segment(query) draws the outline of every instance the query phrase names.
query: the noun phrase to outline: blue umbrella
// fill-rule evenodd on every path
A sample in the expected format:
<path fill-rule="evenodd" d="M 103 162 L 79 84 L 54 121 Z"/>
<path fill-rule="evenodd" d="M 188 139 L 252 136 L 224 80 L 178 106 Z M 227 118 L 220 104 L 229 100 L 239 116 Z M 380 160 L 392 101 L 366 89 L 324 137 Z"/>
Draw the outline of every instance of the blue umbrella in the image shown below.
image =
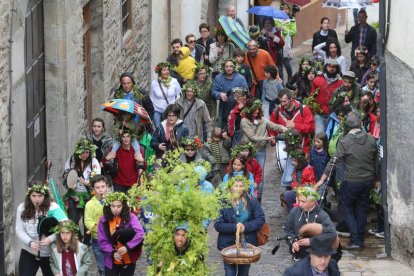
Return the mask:
<path fill-rule="evenodd" d="M 218 21 L 223 28 L 228 37 L 235 43 L 243 50 L 247 50 L 246 44 L 248 44 L 250 40 L 250 38 L 248 34 L 240 24 L 230 17 L 226 16 L 221 16 Z"/>
<path fill-rule="evenodd" d="M 255 7 L 251 7 L 247 12 L 257 15 L 264 16 L 272 17 L 278 19 L 289 19 L 289 16 L 284 12 L 272 6 L 253 6 Z"/>

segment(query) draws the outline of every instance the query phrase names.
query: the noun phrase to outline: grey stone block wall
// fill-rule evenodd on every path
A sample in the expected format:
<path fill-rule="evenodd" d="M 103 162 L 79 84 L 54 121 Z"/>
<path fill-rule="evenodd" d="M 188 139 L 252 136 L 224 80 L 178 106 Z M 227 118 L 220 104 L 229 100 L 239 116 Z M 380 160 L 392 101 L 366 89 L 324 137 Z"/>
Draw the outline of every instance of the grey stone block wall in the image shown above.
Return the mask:
<path fill-rule="evenodd" d="M 387 77 L 387 129 L 388 139 L 387 143 L 388 151 L 387 173 L 388 183 L 388 197 L 389 221 L 391 225 L 391 236 L 392 254 L 393 258 L 414 268 L 414 219 L 413 215 L 414 205 L 414 180 L 413 176 L 414 166 L 413 160 L 414 148 L 414 141 L 413 137 L 414 121 L 411 115 L 414 104 L 413 92 L 414 90 L 414 68 L 411 68 L 406 64 L 388 52 L 386 55 Z"/>
<path fill-rule="evenodd" d="M 11 162 L 12 164 L 11 154 L 9 112 L 10 88 L 10 70 L 9 63 L 10 45 L 9 41 L 11 24 L 10 26 L 11 13 L 10 15 L 11 6 L 10 1 L 5 0 L 0 3 L 0 123 L 0 149 L 1 169 L 3 189 L 3 199 L 0 201 L 3 205 L 4 214 L 2 218 L 0 218 L 4 223 L 5 261 L 5 270 L 6 274 L 10 274 L 13 271 L 9 268 L 13 266 L 14 252 L 14 248 L 13 243 L 9 241 L 13 234 L 13 221 L 14 213 L 12 192 L 11 185 Z"/>

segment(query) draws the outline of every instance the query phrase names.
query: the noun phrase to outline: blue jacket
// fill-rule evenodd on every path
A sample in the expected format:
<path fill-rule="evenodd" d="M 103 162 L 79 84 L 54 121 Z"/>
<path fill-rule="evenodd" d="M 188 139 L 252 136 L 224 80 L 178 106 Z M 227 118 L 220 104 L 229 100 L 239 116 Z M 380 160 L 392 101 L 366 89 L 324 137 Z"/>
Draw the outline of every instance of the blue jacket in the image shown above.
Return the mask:
<path fill-rule="evenodd" d="M 248 87 L 246 80 L 241 74 L 235 72 L 232 78 L 230 79 L 226 78 L 225 74 L 221 73 L 215 77 L 213 83 L 211 92 L 214 98 L 218 100 L 220 99 L 220 93 L 224 92 L 225 93 L 231 90 L 236 87 L 242 87 L 247 89 Z"/>
<path fill-rule="evenodd" d="M 285 270 L 284 276 L 309 276 L 313 275 L 310 263 L 310 258 L 311 257 L 307 256 L 290 267 Z M 328 265 L 328 275 L 331 276 L 340 276 L 340 272 L 336 261 L 331 258 Z"/>
<path fill-rule="evenodd" d="M 313 165 L 316 180 L 319 181 L 330 159 L 329 155 L 327 151 L 318 152 L 315 147 L 313 147 L 310 153 L 309 158 L 309 163 L 312 167 Z"/>
<path fill-rule="evenodd" d="M 233 207 L 226 207 L 221 210 L 219 217 L 215 223 L 214 226 L 218 234 L 217 248 L 220 250 L 235 244 L 235 237 L 237 221 L 235 212 Z M 244 235 L 245 241 L 253 245 L 257 246 L 257 241 L 256 234 L 259 229 L 264 225 L 265 221 L 265 216 L 263 211 L 259 203 L 255 197 L 246 196 L 247 202 L 247 206 L 249 214 L 249 220 L 243 223 L 245 228 Z"/>
<path fill-rule="evenodd" d="M 165 153 L 158 148 L 161 143 L 165 143 L 167 147 L 167 151 L 173 149 L 173 148 L 169 141 L 166 140 L 165 125 L 166 125 L 165 121 L 163 121 L 160 126 L 156 129 L 152 137 L 151 143 L 151 147 L 155 150 L 156 157 L 160 158 L 160 157 Z M 187 128 L 181 120 L 178 120 L 173 130 L 176 136 L 177 141 L 180 146 L 181 139 L 189 135 L 189 132 Z"/>

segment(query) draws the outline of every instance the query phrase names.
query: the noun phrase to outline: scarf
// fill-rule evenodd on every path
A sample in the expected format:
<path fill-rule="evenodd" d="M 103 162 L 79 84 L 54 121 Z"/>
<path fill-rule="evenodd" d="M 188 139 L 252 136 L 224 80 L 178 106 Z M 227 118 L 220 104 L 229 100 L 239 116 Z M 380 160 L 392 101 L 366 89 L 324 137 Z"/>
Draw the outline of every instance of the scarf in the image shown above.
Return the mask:
<path fill-rule="evenodd" d="M 158 78 L 159 82 L 160 81 L 168 88 L 170 87 L 170 83 L 172 79 L 171 75 L 170 77 L 169 75 L 167 79 Z"/>
<path fill-rule="evenodd" d="M 328 84 L 334 83 L 335 82 L 339 79 L 339 75 L 335 73 L 335 75 L 333 77 L 326 73 L 323 74 Z"/>

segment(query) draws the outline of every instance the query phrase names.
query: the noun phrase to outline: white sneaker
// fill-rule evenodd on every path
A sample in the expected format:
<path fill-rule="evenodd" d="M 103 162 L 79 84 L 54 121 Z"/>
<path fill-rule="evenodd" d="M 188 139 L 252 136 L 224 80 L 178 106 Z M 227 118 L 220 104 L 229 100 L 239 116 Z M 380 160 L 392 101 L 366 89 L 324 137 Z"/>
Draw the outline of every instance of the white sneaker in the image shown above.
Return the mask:
<path fill-rule="evenodd" d="M 344 232 L 336 231 L 338 236 L 343 237 L 349 238 L 350 237 L 350 233 L 348 232 Z"/>

